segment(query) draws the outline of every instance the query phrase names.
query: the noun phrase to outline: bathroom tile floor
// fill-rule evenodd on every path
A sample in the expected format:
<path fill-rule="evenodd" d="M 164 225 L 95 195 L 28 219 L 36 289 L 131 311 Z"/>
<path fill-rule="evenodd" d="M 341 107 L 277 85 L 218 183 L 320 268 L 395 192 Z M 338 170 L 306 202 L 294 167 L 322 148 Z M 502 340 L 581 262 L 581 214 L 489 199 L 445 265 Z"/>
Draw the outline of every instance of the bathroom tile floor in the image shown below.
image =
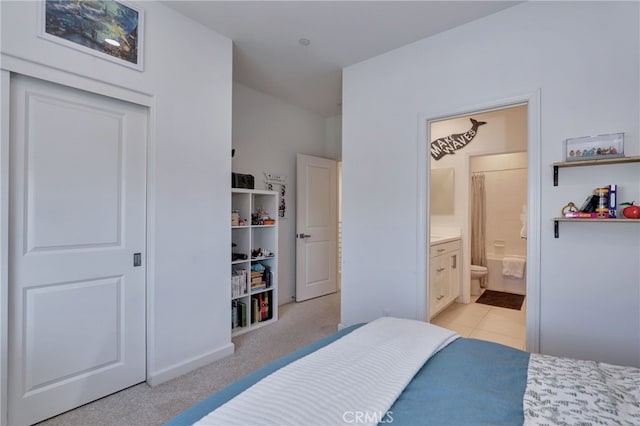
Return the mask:
<path fill-rule="evenodd" d="M 516 310 L 475 303 L 479 296 L 472 296 L 472 304 L 453 303 L 434 318 L 431 322 L 442 327 L 450 329 L 464 337 L 468 337 L 495 342 L 522 350 L 526 350 L 526 297 L 521 310 Z"/>

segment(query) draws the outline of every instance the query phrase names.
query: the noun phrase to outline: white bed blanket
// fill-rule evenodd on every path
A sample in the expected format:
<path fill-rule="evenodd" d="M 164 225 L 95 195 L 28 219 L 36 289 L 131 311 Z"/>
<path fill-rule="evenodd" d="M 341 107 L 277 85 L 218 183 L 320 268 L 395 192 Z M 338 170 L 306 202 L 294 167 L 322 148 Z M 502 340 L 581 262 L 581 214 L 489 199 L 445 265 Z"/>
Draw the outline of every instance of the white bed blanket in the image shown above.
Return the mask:
<path fill-rule="evenodd" d="M 523 402 L 525 425 L 631 425 L 640 425 L 640 369 L 636 368 L 536 354 L 532 354 L 529 362 L 527 383 Z"/>
<path fill-rule="evenodd" d="M 334 342 L 276 371 L 207 415 L 195 424 L 202 425 L 303 425 L 376 424 L 384 419 L 387 412 L 396 399 L 427 359 L 459 336 L 449 330 L 421 321 L 384 317 L 367 324 L 342 337 Z"/>

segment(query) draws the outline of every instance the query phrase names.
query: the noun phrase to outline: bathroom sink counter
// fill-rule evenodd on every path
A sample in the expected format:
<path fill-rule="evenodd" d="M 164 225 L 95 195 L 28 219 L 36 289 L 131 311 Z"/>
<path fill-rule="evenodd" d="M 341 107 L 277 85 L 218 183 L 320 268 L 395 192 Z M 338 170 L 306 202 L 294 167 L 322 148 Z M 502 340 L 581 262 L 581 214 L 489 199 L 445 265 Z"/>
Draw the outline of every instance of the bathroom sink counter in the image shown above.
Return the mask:
<path fill-rule="evenodd" d="M 453 241 L 460 240 L 461 236 L 436 236 L 432 235 L 431 237 L 430 235 L 430 245 L 434 245 Z"/>

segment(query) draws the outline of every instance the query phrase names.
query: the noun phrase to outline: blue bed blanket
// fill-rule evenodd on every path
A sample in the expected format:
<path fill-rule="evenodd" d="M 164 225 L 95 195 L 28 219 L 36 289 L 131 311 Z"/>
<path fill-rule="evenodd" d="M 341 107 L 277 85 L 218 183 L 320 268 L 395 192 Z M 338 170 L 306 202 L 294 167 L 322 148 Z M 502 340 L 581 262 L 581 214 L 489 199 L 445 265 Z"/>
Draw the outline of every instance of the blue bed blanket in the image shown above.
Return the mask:
<path fill-rule="evenodd" d="M 522 402 L 526 384 L 529 353 L 497 344 L 468 338 L 459 338 L 434 355 L 416 375 L 393 405 L 381 422 L 396 425 L 508 425 L 522 424 L 524 419 Z M 223 404 L 261 379 L 291 362 L 312 352 L 349 333 L 362 325 L 356 325 L 342 330 L 275 361 L 219 391 L 167 422 L 166 426 L 191 425 L 219 406 Z M 358 412 L 348 413 L 344 423 L 357 424 Z"/>
<path fill-rule="evenodd" d="M 416 375 L 390 409 L 390 415 L 393 419 L 392 425 L 463 425 L 468 426 L 479 425 L 522 425 L 524 420 L 523 405 L 523 398 L 526 386 L 529 353 L 494 343 L 468 338 L 459 338 L 434 355 Z"/>

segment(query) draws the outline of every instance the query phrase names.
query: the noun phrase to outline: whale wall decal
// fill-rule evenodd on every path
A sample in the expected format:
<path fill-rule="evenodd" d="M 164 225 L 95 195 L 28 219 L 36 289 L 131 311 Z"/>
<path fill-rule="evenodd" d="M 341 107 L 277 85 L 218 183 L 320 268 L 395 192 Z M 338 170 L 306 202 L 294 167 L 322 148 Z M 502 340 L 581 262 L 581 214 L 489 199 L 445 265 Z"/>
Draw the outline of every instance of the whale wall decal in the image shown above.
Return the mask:
<path fill-rule="evenodd" d="M 463 133 L 456 134 L 452 134 L 448 136 L 434 140 L 431 144 L 430 149 L 432 157 L 437 160 L 448 154 L 455 154 L 455 151 L 465 147 L 476 136 L 478 127 L 487 123 L 470 118 L 472 126 L 469 130 Z"/>

